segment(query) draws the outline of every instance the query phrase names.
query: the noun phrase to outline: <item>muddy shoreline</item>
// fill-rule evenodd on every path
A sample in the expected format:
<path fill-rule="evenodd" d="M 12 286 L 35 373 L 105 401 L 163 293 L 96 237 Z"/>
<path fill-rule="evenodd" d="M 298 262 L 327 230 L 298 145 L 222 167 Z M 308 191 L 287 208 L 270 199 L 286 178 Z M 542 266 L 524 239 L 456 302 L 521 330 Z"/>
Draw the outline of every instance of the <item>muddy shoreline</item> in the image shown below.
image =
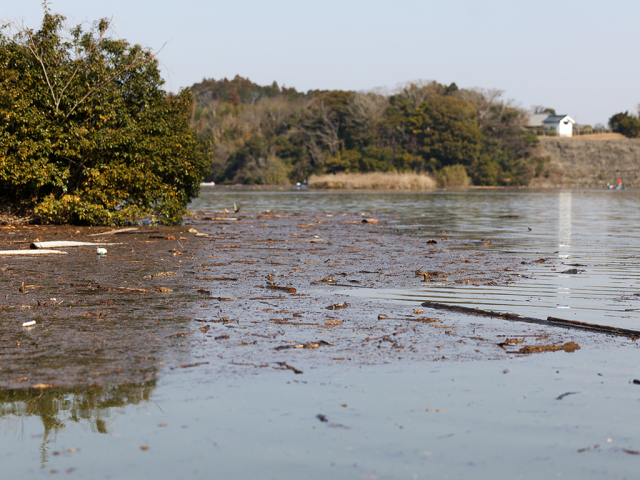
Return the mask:
<path fill-rule="evenodd" d="M 343 364 L 370 365 L 391 363 L 496 360 L 516 356 L 521 348 L 575 343 L 582 348 L 597 348 L 601 343 L 633 344 L 632 340 L 591 333 L 489 319 L 350 295 L 353 290 L 465 284 L 505 284 L 527 274 L 526 260 L 482 251 L 491 239 L 455 240 L 439 229 L 400 232 L 393 217 L 344 214 L 267 212 L 247 213 L 194 212 L 180 227 L 144 227 L 120 234 L 96 235 L 113 229 L 98 227 L 21 226 L 0 228 L 0 250 L 28 249 L 34 241 L 68 240 L 112 243 L 106 256 L 98 256 L 94 247 L 60 248 L 68 255 L 0 256 L 0 363 L 0 386 L 6 389 L 50 388 L 83 385 L 119 385 L 149 382 L 163 374 L 177 374 L 195 368 L 217 375 L 259 374 L 265 367 L 300 376 L 307 369 Z M 566 355 L 565 351 L 547 352 L 543 355 Z M 35 320 L 35 326 L 22 325 Z"/>

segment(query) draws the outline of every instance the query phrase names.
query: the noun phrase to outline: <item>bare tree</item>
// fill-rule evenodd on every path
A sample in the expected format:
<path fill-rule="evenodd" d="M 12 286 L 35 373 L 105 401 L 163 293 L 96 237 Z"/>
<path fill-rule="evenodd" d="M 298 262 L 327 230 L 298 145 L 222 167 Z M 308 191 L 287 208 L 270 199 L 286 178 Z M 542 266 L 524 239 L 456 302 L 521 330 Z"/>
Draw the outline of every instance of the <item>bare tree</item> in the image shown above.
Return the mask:
<path fill-rule="evenodd" d="M 389 100 L 381 95 L 373 93 L 358 93 L 353 95 L 347 108 L 348 112 L 346 123 L 354 140 L 359 143 L 361 147 L 364 146 L 371 141 L 378 126 L 383 122 L 385 111 L 389 105 Z"/>
<path fill-rule="evenodd" d="M 110 37 L 110 19 L 105 18 L 95 22 L 89 32 L 83 32 L 80 25 L 70 29 L 65 24 L 65 18 L 57 14 L 51 14 L 45 2 L 45 16 L 41 30 L 36 32 L 15 20 L 9 20 L 6 27 L 15 32 L 15 40 L 29 51 L 39 64 L 50 95 L 56 116 L 62 114 L 61 122 L 66 121 L 80 105 L 94 96 L 100 89 L 113 82 L 127 72 L 147 64 L 156 65 L 155 58 L 162 49 L 154 53 L 137 46 L 130 48 L 125 40 L 115 40 Z M 127 61 L 114 64 L 105 64 L 104 59 L 110 57 L 104 52 L 117 51 L 123 52 L 129 49 Z M 78 94 L 72 87 L 80 77 L 90 77 L 92 85 Z M 100 66 L 101 74 L 96 74 L 96 65 Z M 67 108 L 61 113 L 62 104 Z"/>

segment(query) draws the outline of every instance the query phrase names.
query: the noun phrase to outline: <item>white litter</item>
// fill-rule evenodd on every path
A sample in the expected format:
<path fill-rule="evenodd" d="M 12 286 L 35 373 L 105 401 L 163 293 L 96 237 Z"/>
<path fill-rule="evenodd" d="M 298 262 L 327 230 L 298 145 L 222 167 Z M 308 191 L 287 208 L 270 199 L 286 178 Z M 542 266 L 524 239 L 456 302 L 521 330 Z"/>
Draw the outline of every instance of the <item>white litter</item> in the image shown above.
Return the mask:
<path fill-rule="evenodd" d="M 97 248 L 97 254 L 100 255 L 105 255 L 107 254 L 107 250 L 104 248 Z"/>
<path fill-rule="evenodd" d="M 31 244 L 31 248 L 35 249 L 46 248 L 65 248 L 69 247 L 90 246 L 103 246 L 118 245 L 122 243 L 100 243 L 102 242 L 94 243 L 89 242 L 67 241 L 47 241 L 45 242 L 35 242 Z"/>
<path fill-rule="evenodd" d="M 32 249 L 28 250 L 0 250 L 0 255 L 34 255 L 57 254 L 67 254 L 67 252 L 55 250 L 42 250 Z"/>
<path fill-rule="evenodd" d="M 26 322 L 22 324 L 23 327 L 27 327 L 32 326 L 36 324 L 36 321 L 28 321 L 30 322 Z"/>

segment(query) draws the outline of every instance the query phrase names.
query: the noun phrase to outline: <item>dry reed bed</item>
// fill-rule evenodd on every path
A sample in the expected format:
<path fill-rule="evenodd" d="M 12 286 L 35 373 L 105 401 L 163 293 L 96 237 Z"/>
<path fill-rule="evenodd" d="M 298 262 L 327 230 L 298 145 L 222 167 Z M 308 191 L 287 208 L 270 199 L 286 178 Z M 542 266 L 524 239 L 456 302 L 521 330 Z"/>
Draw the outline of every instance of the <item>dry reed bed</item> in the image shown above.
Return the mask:
<path fill-rule="evenodd" d="M 309 178 L 308 183 L 309 187 L 317 188 L 336 189 L 373 189 L 406 190 L 434 190 L 437 186 L 436 180 L 427 174 L 406 173 L 370 172 L 372 173 L 343 173 L 319 175 L 313 175 Z"/>

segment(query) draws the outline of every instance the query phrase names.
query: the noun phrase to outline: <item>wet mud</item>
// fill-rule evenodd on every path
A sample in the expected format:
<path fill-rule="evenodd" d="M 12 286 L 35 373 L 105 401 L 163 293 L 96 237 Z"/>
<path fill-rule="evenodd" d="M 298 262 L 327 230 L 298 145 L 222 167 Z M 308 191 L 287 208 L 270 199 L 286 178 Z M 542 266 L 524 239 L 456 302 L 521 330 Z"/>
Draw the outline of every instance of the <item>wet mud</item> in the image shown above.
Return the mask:
<path fill-rule="evenodd" d="M 573 331 L 553 326 L 504 321 L 499 318 L 481 318 L 464 313 L 351 296 L 350 292 L 360 288 L 436 288 L 440 285 L 503 285 L 526 273 L 527 261 L 481 250 L 490 240 L 478 238 L 472 251 L 462 248 L 466 245 L 436 228 L 427 237 L 399 231 L 392 217 L 365 218 L 353 214 L 297 213 L 244 213 L 196 212 L 179 227 L 144 227 L 119 233 L 103 227 L 20 226 L 0 229 L 0 250 L 28 250 L 34 242 L 56 241 L 109 242 L 106 255 L 97 255 L 95 246 L 61 248 L 67 255 L 0 256 L 0 387 L 36 392 L 46 389 L 82 385 L 147 385 L 159 376 L 201 369 L 208 374 L 231 375 L 259 374 L 264 368 L 302 376 L 307 369 L 341 364 L 366 365 L 390 363 L 492 360 L 532 354 L 564 355 L 580 348 L 596 348 L 601 342 L 633 343 L 630 339 L 586 331 Z"/>
<path fill-rule="evenodd" d="M 0 256 L 0 385 L 11 388 L 118 384 L 146 381 L 154 378 L 168 359 L 188 358 L 189 352 L 180 351 L 181 335 L 189 331 L 190 317 L 186 309 L 198 296 L 188 285 L 187 279 L 177 276 L 171 279 L 172 293 L 158 291 L 167 283 L 154 275 L 181 265 L 169 250 L 180 241 L 180 228 L 163 228 L 164 239 L 151 238 L 160 230 L 145 227 L 130 235 L 107 236 L 108 242 L 121 244 L 107 247 L 108 255 L 98 256 L 95 248 L 90 246 L 59 249 L 67 255 L 38 255 Z M 86 236 L 107 229 L 46 226 L 2 228 L 0 232 L 0 250 L 16 249 L 29 250 L 33 241 L 74 240 L 100 242 L 103 238 Z M 176 240 L 166 240 L 170 236 Z"/>

